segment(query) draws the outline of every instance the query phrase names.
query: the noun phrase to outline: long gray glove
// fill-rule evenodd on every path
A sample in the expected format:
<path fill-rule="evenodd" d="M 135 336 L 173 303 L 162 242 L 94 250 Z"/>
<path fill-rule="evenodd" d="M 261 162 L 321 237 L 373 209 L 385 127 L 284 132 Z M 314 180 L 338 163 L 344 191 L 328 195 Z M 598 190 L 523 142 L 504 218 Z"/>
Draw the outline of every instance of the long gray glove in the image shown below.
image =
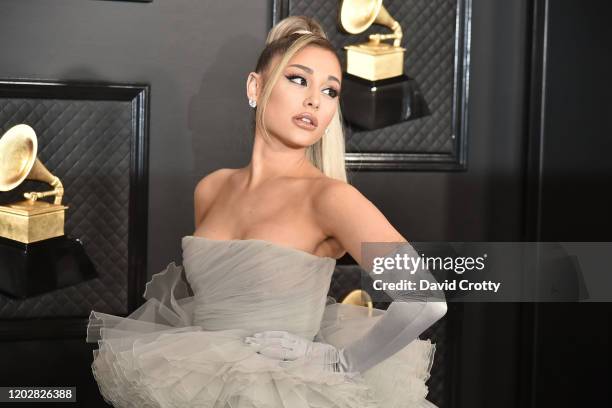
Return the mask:
<path fill-rule="evenodd" d="M 361 337 L 339 350 L 339 371 L 348 372 L 363 372 L 396 353 L 413 341 L 425 330 L 445 315 L 448 309 L 443 291 L 436 289 L 428 289 L 420 290 L 419 281 L 438 283 L 421 261 L 417 267 L 409 271 L 398 268 L 387 269 L 381 274 L 368 271 L 373 280 L 381 280 L 385 282 L 398 282 L 404 279 L 415 283 L 415 290 L 384 290 L 393 300 L 387 310 L 371 329 Z M 415 249 L 408 243 L 403 243 L 386 257 L 406 257 L 416 260 L 420 257 Z"/>

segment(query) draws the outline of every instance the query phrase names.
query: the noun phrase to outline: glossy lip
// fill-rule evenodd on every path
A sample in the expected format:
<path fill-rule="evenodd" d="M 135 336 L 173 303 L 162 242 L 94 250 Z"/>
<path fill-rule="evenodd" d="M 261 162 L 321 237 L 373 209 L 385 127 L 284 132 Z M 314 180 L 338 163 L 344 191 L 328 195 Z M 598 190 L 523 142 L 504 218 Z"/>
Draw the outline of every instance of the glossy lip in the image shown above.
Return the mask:
<path fill-rule="evenodd" d="M 294 116 L 293 119 L 300 120 L 302 117 L 307 118 L 312 122 L 312 124 L 314 127 L 315 129 L 318 125 L 318 122 L 316 118 L 311 114 L 307 112 L 304 112 Z"/>

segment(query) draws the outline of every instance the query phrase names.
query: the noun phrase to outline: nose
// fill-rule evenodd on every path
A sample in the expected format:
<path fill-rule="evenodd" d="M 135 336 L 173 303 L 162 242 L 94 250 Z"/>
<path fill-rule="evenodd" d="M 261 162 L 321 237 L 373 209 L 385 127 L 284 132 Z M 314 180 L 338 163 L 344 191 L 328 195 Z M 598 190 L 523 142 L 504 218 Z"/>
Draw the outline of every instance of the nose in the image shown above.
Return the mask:
<path fill-rule="evenodd" d="M 318 95 L 311 95 L 307 97 L 304 102 L 306 106 L 313 108 L 314 110 L 318 110 L 320 101 Z"/>

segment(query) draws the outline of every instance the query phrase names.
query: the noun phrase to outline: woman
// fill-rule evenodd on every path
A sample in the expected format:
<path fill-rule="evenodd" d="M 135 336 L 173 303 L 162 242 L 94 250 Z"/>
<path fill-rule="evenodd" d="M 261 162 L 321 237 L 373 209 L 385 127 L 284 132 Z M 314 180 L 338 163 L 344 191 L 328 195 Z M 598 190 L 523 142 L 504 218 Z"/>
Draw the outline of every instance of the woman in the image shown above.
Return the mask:
<path fill-rule="evenodd" d="M 249 103 L 255 110 L 255 135 L 251 163 L 242 169 L 220 169 L 203 178 L 195 188 L 195 233 L 182 239 L 184 272 L 173 263 L 152 278 L 143 296 L 148 300 L 127 318 L 91 311 L 87 342 L 99 341 L 100 349 L 94 351 L 93 371 L 104 399 L 118 407 L 137 406 L 168 407 L 350 407 L 435 406 L 425 399 L 434 346 L 416 337 L 446 313 L 446 305 L 440 293 L 418 292 L 415 298 L 389 293 L 394 300 L 387 311 L 377 310 L 369 316 L 365 307 L 325 303 L 336 260 L 347 252 L 363 267 L 361 245 L 362 241 L 407 243 L 373 204 L 346 182 L 343 138 L 339 106 L 341 63 L 319 24 L 307 17 L 289 17 L 272 28 L 254 72 L 249 73 L 246 86 Z M 421 268 L 416 277 L 432 279 L 428 271 Z M 419 255 L 408 245 L 409 255 Z"/>

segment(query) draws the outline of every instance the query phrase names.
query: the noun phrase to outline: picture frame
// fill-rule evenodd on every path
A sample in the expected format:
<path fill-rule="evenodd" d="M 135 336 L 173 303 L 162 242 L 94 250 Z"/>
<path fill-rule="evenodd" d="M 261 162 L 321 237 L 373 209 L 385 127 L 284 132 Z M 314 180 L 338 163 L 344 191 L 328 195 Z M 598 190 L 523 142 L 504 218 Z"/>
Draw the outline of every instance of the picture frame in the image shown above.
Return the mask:
<path fill-rule="evenodd" d="M 63 181 L 66 210 L 65 233 L 70 238 L 79 239 L 96 269 L 98 277 L 33 297 L 18 300 L 0 295 L 0 340 L 83 337 L 87 326 L 90 311 L 94 309 L 117 315 L 128 315 L 141 304 L 147 276 L 148 148 L 150 88 L 148 84 L 131 84 L 19 79 L 0 80 L 0 129 L 2 133 L 18 123 L 26 123 L 35 130 L 38 141 L 38 156 L 48 169 Z M 1 194 L 2 202 L 14 202 L 24 190 L 29 191 L 35 182 L 27 180 L 15 189 Z"/>
<path fill-rule="evenodd" d="M 425 117 L 373 130 L 355 130 L 345 120 L 346 158 L 347 170 L 359 171 L 466 171 L 468 154 L 468 108 L 472 0 L 457 0 L 453 2 L 434 0 L 407 0 L 403 1 L 386 1 L 382 4 L 401 25 L 404 31 L 401 46 L 406 48 L 404 72 L 417 80 L 432 113 Z M 337 19 L 340 2 L 336 0 L 273 0 L 271 15 L 272 26 L 289 15 L 308 15 L 321 23 L 331 43 L 335 45 L 345 68 L 345 45 L 366 42 L 369 34 L 390 32 L 385 27 L 373 25 L 363 33 L 356 35 L 345 34 L 340 28 Z"/>

